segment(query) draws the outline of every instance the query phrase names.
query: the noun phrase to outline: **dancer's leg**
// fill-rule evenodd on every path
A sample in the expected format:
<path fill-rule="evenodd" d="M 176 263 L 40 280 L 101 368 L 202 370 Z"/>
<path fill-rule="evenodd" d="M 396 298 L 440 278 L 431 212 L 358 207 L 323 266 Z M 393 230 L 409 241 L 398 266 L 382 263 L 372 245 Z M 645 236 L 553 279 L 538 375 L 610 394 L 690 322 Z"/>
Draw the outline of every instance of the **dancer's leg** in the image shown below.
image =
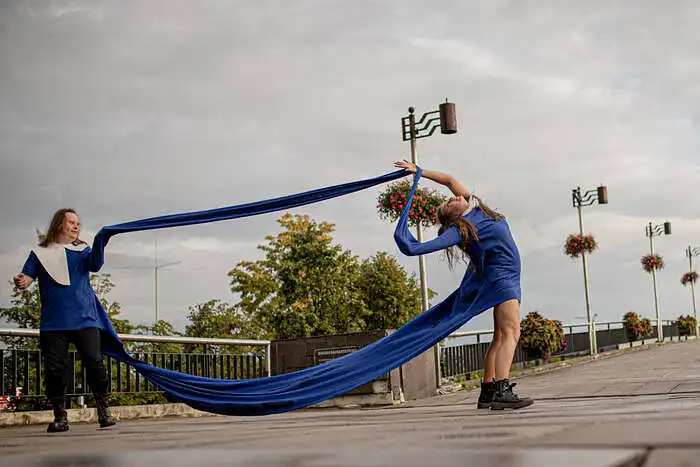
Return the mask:
<path fill-rule="evenodd" d="M 514 383 L 510 383 L 508 379 L 515 351 L 520 335 L 520 303 L 516 300 L 510 300 L 496 306 L 494 310 L 494 316 L 496 327 L 502 333 L 502 341 L 495 359 L 495 372 L 496 376 L 494 397 L 491 405 L 492 409 L 501 410 L 507 408 L 517 409 L 528 406 L 533 403 L 532 399 L 518 397 L 513 391 Z"/>
<path fill-rule="evenodd" d="M 495 360 L 495 376 L 496 380 L 508 379 L 516 347 L 520 337 L 520 305 L 517 300 L 509 300 L 494 307 L 494 316 L 495 328 L 500 332 L 502 337 Z"/>
<path fill-rule="evenodd" d="M 62 432 L 70 430 L 67 415 L 65 408 L 66 386 L 68 366 L 68 354 L 69 342 L 66 333 L 59 331 L 40 331 L 40 344 L 44 363 L 47 398 L 51 403 L 54 414 L 54 421 L 50 423 L 47 429 L 48 432 Z"/>
<path fill-rule="evenodd" d="M 477 407 L 481 409 L 486 408 L 490 408 L 495 392 L 496 358 L 503 340 L 502 333 L 496 324 L 494 313 L 494 334 L 491 342 L 485 356 L 484 365 L 484 376 L 481 385 L 481 391 L 477 403 Z"/>
<path fill-rule="evenodd" d="M 494 334 L 490 345 L 486 353 L 484 363 L 484 381 L 492 381 L 496 376 L 496 359 L 503 341 L 503 335 L 500 329 L 495 324 L 495 314 L 494 316 Z"/>
<path fill-rule="evenodd" d="M 92 391 L 96 401 L 96 409 L 98 416 L 98 422 L 102 428 L 106 427 L 116 425 L 116 420 L 109 411 L 108 406 L 108 391 L 110 382 L 104 365 L 103 356 L 101 350 L 101 331 L 96 328 L 88 328 L 79 330 L 73 331 L 71 335 L 74 344 L 81 358 L 82 362 L 87 374 L 89 385 Z"/>

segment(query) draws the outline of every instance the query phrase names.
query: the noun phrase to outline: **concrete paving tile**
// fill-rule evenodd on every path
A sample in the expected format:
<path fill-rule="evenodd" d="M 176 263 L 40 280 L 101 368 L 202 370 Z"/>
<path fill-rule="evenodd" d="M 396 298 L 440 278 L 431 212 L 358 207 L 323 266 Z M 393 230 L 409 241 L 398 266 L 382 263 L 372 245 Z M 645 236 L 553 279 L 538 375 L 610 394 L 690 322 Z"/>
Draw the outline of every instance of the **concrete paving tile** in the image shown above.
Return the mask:
<path fill-rule="evenodd" d="M 691 392 L 700 393 L 700 381 L 695 381 L 691 382 L 681 383 L 672 389 L 671 393 Z"/>
<path fill-rule="evenodd" d="M 564 443 L 568 445 L 635 447 L 653 446 L 657 447 L 674 446 L 700 447 L 700 418 L 694 419 L 668 419 L 665 423 L 658 420 L 650 420 L 598 423 L 577 428 L 573 428 L 536 439 L 537 444 L 550 445 L 560 445 Z"/>
<path fill-rule="evenodd" d="M 660 449 L 652 451 L 643 466 L 644 467 L 700 467 L 700 449 Z"/>
<path fill-rule="evenodd" d="M 286 466 L 305 467 L 423 467 L 427 466 L 450 467 L 457 465 L 468 465 L 472 467 L 488 467 L 499 466 L 536 467 L 565 464 L 569 467 L 622 467 L 631 465 L 645 453 L 639 450 L 579 450 L 569 449 L 484 451 L 480 450 L 440 450 L 404 448 L 400 449 L 377 451 L 365 451 L 356 449 L 338 450 L 224 450 L 218 449 L 160 450 L 138 451 L 108 454 L 92 453 L 45 456 L 28 455 L 3 457 L 0 461 L 0 465 L 22 465 L 28 467 L 43 466 L 93 465 L 101 467 L 161 466 L 174 467 L 198 465 L 235 467 L 254 465 L 258 467 Z"/>

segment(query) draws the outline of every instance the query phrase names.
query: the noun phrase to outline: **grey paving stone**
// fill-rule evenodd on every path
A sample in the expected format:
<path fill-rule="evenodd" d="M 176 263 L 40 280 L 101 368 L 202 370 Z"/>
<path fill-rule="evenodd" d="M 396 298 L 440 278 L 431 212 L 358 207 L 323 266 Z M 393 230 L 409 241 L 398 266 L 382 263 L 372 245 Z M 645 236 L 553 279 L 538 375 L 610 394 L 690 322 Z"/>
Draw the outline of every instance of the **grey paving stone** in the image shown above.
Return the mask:
<path fill-rule="evenodd" d="M 569 467 L 620 467 L 631 465 L 645 453 L 641 450 L 575 450 L 571 449 L 486 451 L 480 450 L 433 450 L 406 448 L 401 449 L 378 451 L 364 451 L 355 449 L 337 450 L 274 451 L 208 449 L 135 451 L 119 453 L 103 454 L 97 452 L 54 456 L 45 455 L 39 456 L 29 454 L 18 456 L 2 457 L 0 465 L 22 465 L 28 467 L 43 466 L 84 466 L 117 467 L 146 466 L 189 467 L 196 465 L 237 467 L 254 465 L 258 467 L 286 466 L 303 467 L 424 467 L 428 466 L 443 467 L 453 467 L 457 465 L 468 465 L 472 467 L 512 466 L 525 467 L 536 467 L 562 465 Z"/>
<path fill-rule="evenodd" d="M 700 447 L 700 418 L 675 419 L 670 416 L 666 421 L 654 420 L 647 420 L 599 423 L 576 427 L 537 439 L 538 444 L 547 445 L 559 445 L 563 443 L 567 445 L 635 447 L 653 446 L 658 447 L 671 446 Z"/>
<path fill-rule="evenodd" d="M 643 465 L 643 467 L 700 467 L 700 449 L 660 449 L 652 452 Z"/>

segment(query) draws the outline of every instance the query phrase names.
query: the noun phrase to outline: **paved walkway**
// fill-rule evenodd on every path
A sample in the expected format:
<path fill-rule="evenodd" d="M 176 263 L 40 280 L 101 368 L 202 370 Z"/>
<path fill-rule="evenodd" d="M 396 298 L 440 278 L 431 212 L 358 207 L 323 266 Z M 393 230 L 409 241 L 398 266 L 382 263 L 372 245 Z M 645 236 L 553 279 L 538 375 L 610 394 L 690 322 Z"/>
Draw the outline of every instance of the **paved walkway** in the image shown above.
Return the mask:
<path fill-rule="evenodd" d="M 390 409 L 307 410 L 258 418 L 224 417 L 149 420 L 124 422 L 110 430 L 97 430 L 94 425 L 74 425 L 69 433 L 48 436 L 40 426 L 0 429 L 0 465 L 31 466 L 97 465 L 106 467 L 146 465 L 195 466 L 379 466 L 563 466 L 567 467 L 632 466 L 700 466 L 700 341 L 691 341 L 629 352 L 615 357 L 519 379 L 516 390 L 536 398 L 534 406 L 515 412 L 492 412 L 475 409 L 476 391 L 463 391 Z"/>

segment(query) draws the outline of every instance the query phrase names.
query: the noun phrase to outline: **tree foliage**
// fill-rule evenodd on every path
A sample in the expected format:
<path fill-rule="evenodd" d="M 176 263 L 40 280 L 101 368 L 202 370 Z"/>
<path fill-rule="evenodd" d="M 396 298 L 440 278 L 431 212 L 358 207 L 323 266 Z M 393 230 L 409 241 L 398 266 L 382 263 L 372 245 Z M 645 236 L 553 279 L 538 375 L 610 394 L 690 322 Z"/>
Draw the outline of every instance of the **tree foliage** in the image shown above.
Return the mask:
<path fill-rule="evenodd" d="M 229 273 L 232 291 L 241 297 L 237 307 L 260 329 L 266 330 L 265 338 L 284 339 L 364 331 L 399 326 L 420 312 L 420 292 L 413 277 L 409 277 L 394 259 L 383 253 L 363 261 L 338 244 L 334 244 L 332 234 L 336 227 L 330 223 L 313 221 L 309 216 L 285 214 L 278 221 L 283 230 L 279 235 L 266 237 L 266 243 L 257 247 L 266 254 L 264 258 L 256 261 L 241 261 Z"/>

